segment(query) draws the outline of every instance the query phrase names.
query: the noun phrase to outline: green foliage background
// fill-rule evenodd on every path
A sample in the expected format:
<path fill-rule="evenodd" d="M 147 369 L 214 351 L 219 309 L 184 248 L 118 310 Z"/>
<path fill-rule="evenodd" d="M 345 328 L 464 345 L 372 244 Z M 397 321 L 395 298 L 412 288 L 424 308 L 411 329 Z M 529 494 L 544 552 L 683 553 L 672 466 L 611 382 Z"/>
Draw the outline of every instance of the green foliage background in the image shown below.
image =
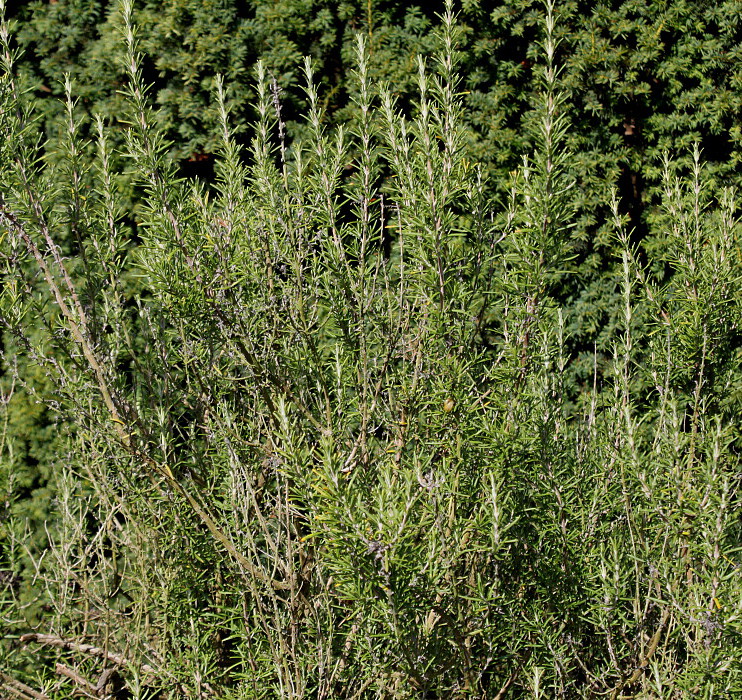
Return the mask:
<path fill-rule="evenodd" d="M 0 487 L 0 614 L 9 632 L 2 648 L 0 688 L 15 697 L 68 697 L 80 688 L 107 697 L 730 697 L 740 693 L 739 580 L 740 250 L 735 188 L 739 186 L 742 2 L 564 2 L 551 13 L 541 2 L 461 3 L 455 20 L 439 6 L 389 2 L 147 2 L 128 4 L 58 0 L 17 5 L 4 41 L 2 178 L 4 367 Z"/>

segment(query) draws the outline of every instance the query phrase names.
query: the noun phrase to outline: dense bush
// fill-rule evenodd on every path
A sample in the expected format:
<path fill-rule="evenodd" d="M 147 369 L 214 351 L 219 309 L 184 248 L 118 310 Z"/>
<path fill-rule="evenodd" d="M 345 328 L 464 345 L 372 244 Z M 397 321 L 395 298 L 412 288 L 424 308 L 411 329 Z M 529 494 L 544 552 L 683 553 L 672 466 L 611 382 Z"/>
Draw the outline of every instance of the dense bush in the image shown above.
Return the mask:
<path fill-rule="evenodd" d="M 730 161 L 704 167 L 698 147 L 676 160 L 653 153 L 658 195 L 650 216 L 633 220 L 617 194 L 618 165 L 597 174 L 583 105 L 590 91 L 575 96 L 571 58 L 585 36 L 570 30 L 578 8 L 567 6 L 557 26 L 551 5 L 518 24 L 497 11 L 514 38 L 540 27 L 539 47 L 527 50 L 536 90 L 506 108 L 530 106 L 515 144 L 521 160 L 474 136 L 476 118 L 460 70 L 472 68 L 470 28 L 455 21 L 450 4 L 429 42 L 435 57 L 415 61 L 415 94 L 397 94 L 380 78 L 372 49 L 382 29 L 355 37 L 354 70 L 342 79 L 349 105 L 329 116 L 309 59 L 303 64 L 304 96 L 284 94 L 262 63 L 256 71 L 254 121 L 247 131 L 231 115 L 230 75 L 214 79 L 211 115 L 172 146 L 171 102 L 154 109 L 130 1 L 107 21 L 122 32 L 119 112 L 90 120 L 69 79 L 60 115 L 36 94 L 4 24 L 2 101 L 2 319 L 8 385 L 3 389 L 1 614 L 8 631 L 0 659 L 0 689 L 12 697 L 322 697 L 733 697 L 742 692 L 739 577 L 740 243 L 734 191 L 721 188 Z M 41 529 L 16 503 L 29 502 L 29 484 L 16 480 L 30 460 L 10 426 L 27 412 L 34 391 L 55 421 L 41 443 L 54 439 Z M 216 157 L 211 181 L 185 177 L 178 159 L 194 138 Z M 602 61 L 642 61 L 641 46 L 631 56 L 602 53 Z M 598 120 L 598 140 L 616 125 Z"/>

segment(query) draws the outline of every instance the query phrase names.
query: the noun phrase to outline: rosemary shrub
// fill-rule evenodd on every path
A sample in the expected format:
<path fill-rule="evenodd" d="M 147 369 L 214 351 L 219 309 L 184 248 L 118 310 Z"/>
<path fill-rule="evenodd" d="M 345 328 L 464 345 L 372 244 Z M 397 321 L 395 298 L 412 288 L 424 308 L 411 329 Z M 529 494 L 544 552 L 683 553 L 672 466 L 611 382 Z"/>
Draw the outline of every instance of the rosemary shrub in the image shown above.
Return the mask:
<path fill-rule="evenodd" d="M 558 90 L 553 6 L 545 5 L 541 90 L 531 118 L 534 150 L 512 176 L 509 201 L 499 202 L 466 147 L 457 65 L 457 27 L 450 2 L 441 21 L 438 55 L 418 61 L 418 101 L 402 110 L 388 86 L 371 84 L 365 40 L 358 38 L 354 121 L 344 129 L 326 121 L 309 60 L 303 65 L 308 109 L 302 140 L 288 138 L 281 113 L 281 89 L 258 65 L 255 135 L 246 149 L 232 136 L 226 91 L 218 80 L 215 101 L 221 143 L 214 184 L 179 178 L 148 99 L 130 0 L 122 2 L 128 111 L 121 124 L 81 124 L 68 80 L 63 153 L 45 154 L 32 99 L 16 77 L 11 36 L 3 24 L 2 311 L 6 363 L 19 356 L 42 368 L 55 390 L 44 398 L 59 414 L 66 447 L 57 459 L 52 519 L 43 556 L 24 546 L 25 526 L 8 515 L 2 529 L 2 615 L 9 632 L 1 658 L 0 688 L 11 697 L 205 698 L 732 697 L 742 691 L 739 607 L 739 229 L 733 192 L 715 199 L 705 186 L 700 153 L 688 174 L 665 163 L 665 196 L 653 223 L 660 244 L 647 251 L 635 248 L 614 199 L 614 227 L 623 255 L 609 272 L 620 311 L 607 333 L 614 349 L 611 358 L 595 354 L 592 382 L 580 383 L 572 371 L 561 286 L 571 267 L 576 194 L 566 143 L 570 100 Z M 12 446 L 2 441 L 3 495 L 14 500 Z M 138 204 L 132 219 L 122 217 L 131 177 Z M 111 133 L 123 128 L 126 152 L 111 151 Z"/>

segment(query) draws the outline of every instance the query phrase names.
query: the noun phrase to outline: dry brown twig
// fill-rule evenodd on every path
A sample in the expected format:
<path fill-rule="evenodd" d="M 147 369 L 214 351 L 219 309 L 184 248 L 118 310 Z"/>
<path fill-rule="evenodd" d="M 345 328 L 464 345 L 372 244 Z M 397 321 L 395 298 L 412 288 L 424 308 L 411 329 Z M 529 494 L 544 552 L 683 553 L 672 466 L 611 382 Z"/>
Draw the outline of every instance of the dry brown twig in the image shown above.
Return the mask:
<path fill-rule="evenodd" d="M 0 672 L 0 678 L 4 682 L 0 686 L 0 690 L 11 693 L 12 697 L 21 698 L 21 700 L 51 700 L 46 694 L 37 691 L 25 684 L 13 678 L 6 673 Z"/>
<path fill-rule="evenodd" d="M 96 657 L 103 658 L 118 666 L 128 666 L 134 668 L 138 668 L 141 673 L 154 675 L 158 673 L 155 668 L 146 664 L 137 665 L 135 662 L 120 654 L 114 653 L 93 645 L 77 642 L 73 640 L 65 640 L 55 635 L 39 633 L 29 633 L 21 636 L 20 641 L 25 644 L 34 643 L 62 648 Z"/>

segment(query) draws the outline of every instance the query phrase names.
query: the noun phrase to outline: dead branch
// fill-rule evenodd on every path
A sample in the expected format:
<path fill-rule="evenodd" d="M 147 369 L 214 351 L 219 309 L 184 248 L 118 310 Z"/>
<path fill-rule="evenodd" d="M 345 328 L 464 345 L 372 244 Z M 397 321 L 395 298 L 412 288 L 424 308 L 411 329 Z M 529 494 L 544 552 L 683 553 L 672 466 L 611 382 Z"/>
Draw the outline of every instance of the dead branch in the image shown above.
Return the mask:
<path fill-rule="evenodd" d="M 0 672 L 0 678 L 4 681 L 0 688 L 4 691 L 8 691 L 13 694 L 13 697 L 21 698 L 21 700 L 51 700 L 46 694 L 36 691 L 29 686 L 13 678 L 6 673 Z"/>
<path fill-rule="evenodd" d="M 157 670 L 146 664 L 137 665 L 136 663 L 122 655 L 88 644 L 80 643 L 73 640 L 65 640 L 55 635 L 38 633 L 29 633 L 21 636 L 20 641 L 25 644 L 32 642 L 39 644 L 68 649 L 80 653 L 105 659 L 118 666 L 123 666 L 138 667 L 140 672 L 153 675 L 157 674 Z"/>
<path fill-rule="evenodd" d="M 56 674 L 62 675 L 72 680 L 78 687 L 83 692 L 90 697 L 98 697 L 98 692 L 96 686 L 73 669 L 61 663 L 57 663 L 55 667 Z"/>

